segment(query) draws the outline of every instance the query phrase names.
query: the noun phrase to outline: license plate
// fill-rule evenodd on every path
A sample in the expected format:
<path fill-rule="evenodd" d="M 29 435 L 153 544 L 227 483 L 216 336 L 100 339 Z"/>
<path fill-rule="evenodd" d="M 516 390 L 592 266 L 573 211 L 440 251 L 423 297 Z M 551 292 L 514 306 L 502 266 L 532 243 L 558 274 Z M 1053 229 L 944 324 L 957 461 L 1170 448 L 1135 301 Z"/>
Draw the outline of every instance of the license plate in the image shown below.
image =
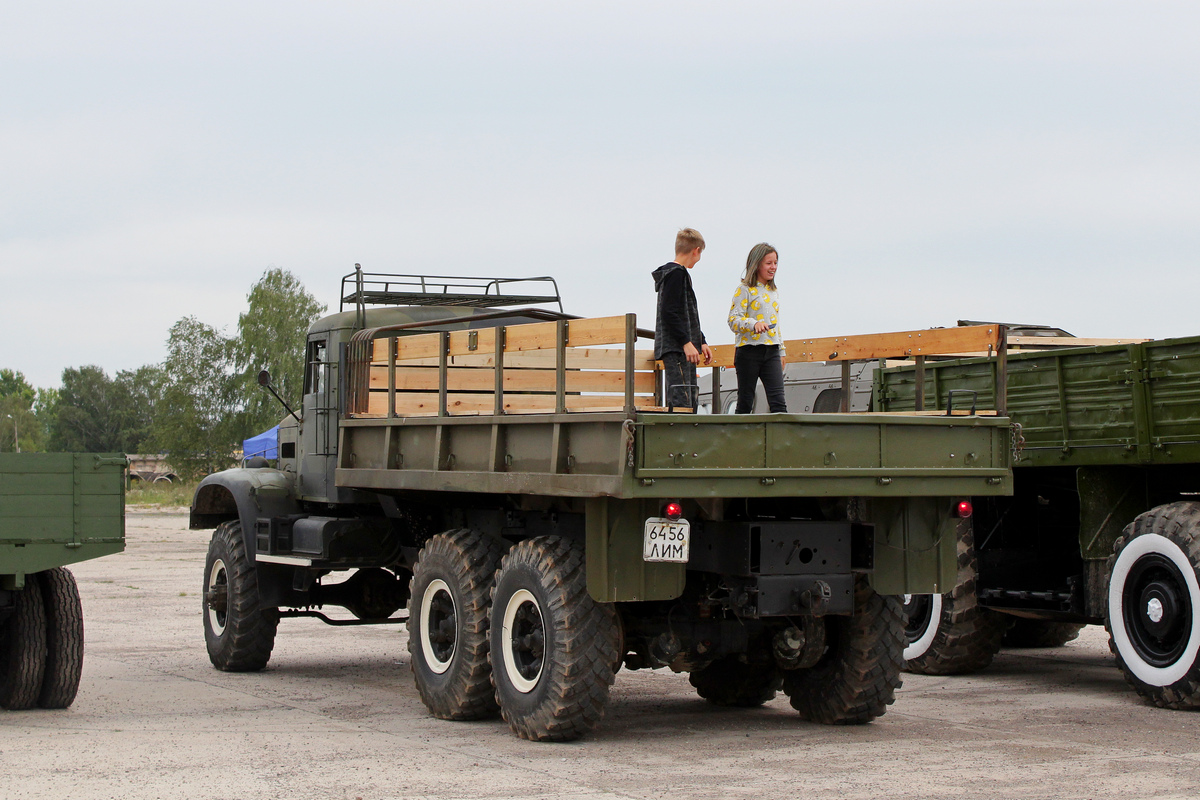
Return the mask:
<path fill-rule="evenodd" d="M 690 524 L 686 519 L 672 520 L 664 518 L 649 518 L 645 522 L 643 560 L 650 562 L 687 563 L 689 556 L 690 534 Z"/>

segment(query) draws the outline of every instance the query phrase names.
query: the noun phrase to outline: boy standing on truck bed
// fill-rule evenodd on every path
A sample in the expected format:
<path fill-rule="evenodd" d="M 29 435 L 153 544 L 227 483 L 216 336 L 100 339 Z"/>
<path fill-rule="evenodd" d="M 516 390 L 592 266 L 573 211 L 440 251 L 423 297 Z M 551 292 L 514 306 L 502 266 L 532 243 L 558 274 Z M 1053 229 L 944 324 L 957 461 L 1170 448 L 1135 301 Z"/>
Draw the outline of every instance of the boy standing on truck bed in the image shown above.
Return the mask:
<path fill-rule="evenodd" d="M 697 408 L 698 399 L 697 364 L 711 364 L 712 352 L 700 328 L 698 308 L 689 273 L 700 259 L 705 243 L 700 233 L 693 228 L 683 228 L 676 234 L 675 259 L 653 271 L 657 296 L 654 358 L 664 363 L 665 405 L 674 408 Z"/>

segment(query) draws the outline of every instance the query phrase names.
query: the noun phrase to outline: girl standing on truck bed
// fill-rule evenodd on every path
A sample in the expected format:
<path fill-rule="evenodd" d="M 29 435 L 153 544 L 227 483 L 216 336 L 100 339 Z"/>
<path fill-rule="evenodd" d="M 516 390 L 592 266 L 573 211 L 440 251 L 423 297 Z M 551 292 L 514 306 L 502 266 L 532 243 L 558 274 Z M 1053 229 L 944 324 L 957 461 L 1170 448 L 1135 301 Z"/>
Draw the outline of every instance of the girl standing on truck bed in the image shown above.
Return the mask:
<path fill-rule="evenodd" d="M 754 245 L 748 256 L 744 275 L 735 292 L 728 318 L 729 326 L 736 336 L 734 362 L 738 385 L 738 399 L 735 414 L 750 414 L 757 384 L 761 378 L 766 393 L 770 412 L 787 412 L 783 384 L 784 341 L 778 325 L 779 307 L 777 290 L 774 280 L 778 263 L 776 248 L 764 242 Z"/>

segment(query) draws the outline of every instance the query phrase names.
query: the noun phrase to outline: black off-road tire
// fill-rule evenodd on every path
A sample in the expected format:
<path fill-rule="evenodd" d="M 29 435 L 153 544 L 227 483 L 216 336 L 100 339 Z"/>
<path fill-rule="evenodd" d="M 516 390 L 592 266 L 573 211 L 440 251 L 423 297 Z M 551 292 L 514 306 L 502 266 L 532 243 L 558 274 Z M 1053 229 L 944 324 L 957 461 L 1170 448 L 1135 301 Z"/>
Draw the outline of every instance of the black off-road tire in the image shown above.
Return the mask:
<path fill-rule="evenodd" d="M 793 706 L 805 720 L 826 724 L 864 724 L 885 713 L 887 706 L 894 702 L 895 690 L 901 686 L 904 640 L 901 604 L 898 598 L 876 594 L 870 587 L 865 576 L 856 576 L 854 615 L 850 616 L 825 616 L 827 650 L 814 667 L 784 671 L 783 688 Z"/>
<path fill-rule="evenodd" d="M 1053 648 L 1060 647 L 1078 638 L 1080 631 L 1085 627 L 1083 623 L 1062 622 L 1050 620 L 1040 620 L 1021 618 L 1013 618 L 1012 625 L 1003 636 L 1002 645 L 1007 648 Z"/>
<path fill-rule="evenodd" d="M 426 543 L 413 570 L 412 591 L 408 624 L 408 646 L 411 667 L 420 697 L 433 717 L 450 720 L 471 720 L 494 716 L 498 709 L 490 679 L 488 627 L 491 589 L 504 547 L 501 541 L 474 530 L 458 529 L 436 535 Z"/>
<path fill-rule="evenodd" d="M 71 572 L 65 568 L 59 567 L 39 573 L 47 623 L 47 656 L 43 682 L 38 699 L 38 706 L 47 709 L 61 709 L 69 707 L 77 694 L 82 672 L 84 649 L 84 629 L 81 603 L 76 582 Z"/>
<path fill-rule="evenodd" d="M 774 663 L 757 663 L 743 660 L 740 656 L 732 655 L 718 659 L 705 667 L 690 672 L 689 680 L 699 696 L 711 703 L 720 706 L 752 708 L 760 706 L 774 699 L 782 684 L 782 675 Z"/>
<path fill-rule="evenodd" d="M 1200 581 L 1196 572 L 1200 562 L 1200 502 L 1178 502 L 1157 507 L 1136 517 L 1114 544 L 1114 553 L 1109 560 L 1106 626 L 1110 635 L 1110 646 L 1128 683 L 1146 700 L 1160 707 L 1174 709 L 1200 709 Z"/>
<path fill-rule="evenodd" d="M 503 558 L 493 591 L 491 643 L 492 676 L 502 716 L 519 737 L 539 741 L 567 741 L 576 739 L 593 729 L 603 717 L 615 677 L 613 666 L 617 659 L 619 631 L 614 606 L 595 602 L 587 592 L 583 548 L 557 536 L 545 536 L 520 542 Z"/>
<path fill-rule="evenodd" d="M 1003 636 L 1013 618 L 979 606 L 976 592 L 977 562 L 970 519 L 959 522 L 957 550 L 958 568 L 956 584 L 951 591 L 932 598 L 932 614 L 926 613 L 922 618 L 925 624 L 915 620 L 906 620 L 906 624 L 905 669 L 913 673 L 933 675 L 965 674 L 986 668 L 1000 649 Z"/>
<path fill-rule="evenodd" d="M 46 658 L 46 620 L 44 603 L 40 591 L 40 582 L 37 575 L 26 575 L 25 586 L 15 597 L 15 607 L 6 621 L 0 625 L 0 708 L 15 710 L 29 709 L 35 706 L 42 687 Z"/>
<path fill-rule="evenodd" d="M 216 528 L 210 541 L 205 566 L 202 607 L 205 642 L 210 660 L 215 667 L 223 671 L 244 672 L 261 670 L 267 665 L 272 651 L 280 617 L 278 608 L 260 608 L 256 568 L 249 560 L 243 537 L 241 523 L 235 520 L 222 523 Z"/>

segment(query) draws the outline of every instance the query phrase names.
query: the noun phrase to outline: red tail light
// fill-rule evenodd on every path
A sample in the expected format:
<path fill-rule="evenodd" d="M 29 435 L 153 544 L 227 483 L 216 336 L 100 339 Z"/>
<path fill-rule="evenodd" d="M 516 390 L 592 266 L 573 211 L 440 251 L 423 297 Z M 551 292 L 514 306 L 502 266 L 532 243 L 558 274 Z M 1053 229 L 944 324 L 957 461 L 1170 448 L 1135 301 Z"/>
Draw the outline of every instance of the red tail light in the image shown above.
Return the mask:
<path fill-rule="evenodd" d="M 970 501 L 964 500 L 958 503 L 956 507 L 956 512 L 959 517 L 965 519 L 971 517 L 973 512 L 973 507 Z"/>
<path fill-rule="evenodd" d="M 671 520 L 678 520 L 682 515 L 682 507 L 680 503 L 676 502 L 671 502 L 666 504 L 664 511 L 664 516 Z"/>

